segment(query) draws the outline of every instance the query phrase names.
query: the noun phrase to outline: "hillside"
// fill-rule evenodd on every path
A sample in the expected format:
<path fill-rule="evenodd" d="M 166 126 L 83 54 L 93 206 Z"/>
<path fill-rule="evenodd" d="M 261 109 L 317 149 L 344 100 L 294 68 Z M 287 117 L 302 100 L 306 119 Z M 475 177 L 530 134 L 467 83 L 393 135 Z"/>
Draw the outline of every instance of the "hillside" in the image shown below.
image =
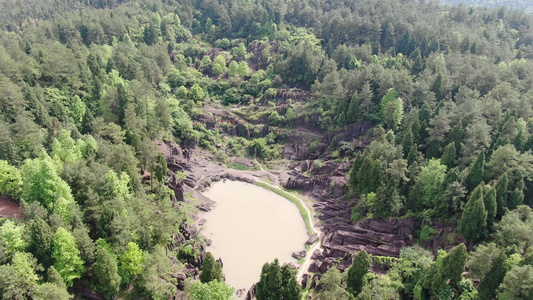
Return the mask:
<path fill-rule="evenodd" d="M 205 279 L 222 278 L 219 264 L 205 250 L 206 238 L 196 232 L 197 213 L 209 207 L 198 192 L 214 180 L 264 168 L 263 179 L 311 197 L 323 236 L 321 250 L 315 253 L 300 288 L 293 272 L 272 262 L 263 269 L 283 278 L 276 288 L 260 282 L 255 289 L 260 300 L 282 290 L 286 299 L 300 298 L 302 294 L 331 299 L 441 299 L 515 299 L 533 297 L 533 81 L 533 16 L 521 10 L 440 5 L 435 2 L 379 0 L 335 1 L 276 0 L 272 1 L 211 0 L 69 1 L 1 0 L 0 17 L 0 197 L 21 207 L 17 218 L 0 218 L 0 298 L 68 299 L 70 295 L 97 298 L 167 298 L 174 296 L 202 299 L 203 292 L 233 293 L 226 284 Z"/>

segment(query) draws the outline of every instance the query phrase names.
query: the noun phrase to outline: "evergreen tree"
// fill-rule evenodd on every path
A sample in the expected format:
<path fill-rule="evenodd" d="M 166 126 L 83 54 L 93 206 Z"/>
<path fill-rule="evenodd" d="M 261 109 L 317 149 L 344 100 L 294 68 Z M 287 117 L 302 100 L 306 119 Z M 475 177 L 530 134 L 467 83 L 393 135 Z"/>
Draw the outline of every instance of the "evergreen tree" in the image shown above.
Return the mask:
<path fill-rule="evenodd" d="M 59 287 L 65 288 L 66 290 L 66 286 L 61 276 L 54 267 L 55 266 L 50 266 L 47 271 L 47 282 L 51 283 Z"/>
<path fill-rule="evenodd" d="M 471 166 L 467 176 L 465 179 L 465 186 L 466 186 L 468 190 L 472 190 L 478 186 L 479 184 L 483 182 L 484 176 L 485 153 L 483 149 L 478 155 L 476 159 L 472 165 Z"/>
<path fill-rule="evenodd" d="M 453 142 L 455 145 L 456 153 L 461 153 L 461 142 L 463 142 L 465 135 L 465 130 L 463 127 L 463 123 L 461 119 L 453 128 L 450 132 L 448 136 L 448 141 L 449 143 Z"/>
<path fill-rule="evenodd" d="M 468 260 L 468 254 L 467 249 L 465 245 L 461 243 L 453 248 L 444 256 L 440 262 L 437 258 L 437 264 L 439 267 L 439 269 L 434 287 L 440 287 L 440 289 L 446 285 L 448 281 L 451 286 L 457 286 L 462 279 L 462 273 L 464 272 L 467 260 Z M 436 291 L 434 288 L 434 292 Z"/>
<path fill-rule="evenodd" d="M 414 143 L 414 137 L 410 126 L 404 133 L 404 135 L 402 141 L 402 148 L 404 155 L 404 157 L 407 157 Z"/>
<path fill-rule="evenodd" d="M 508 193 L 509 178 L 507 172 L 506 172 L 500 176 L 497 183 L 495 185 L 496 194 L 497 210 L 497 216 L 499 217 L 503 216 L 505 212 L 505 208 L 507 207 Z"/>
<path fill-rule="evenodd" d="M 447 166 L 448 169 L 450 169 L 454 166 L 456 155 L 456 151 L 455 144 L 453 143 L 449 143 L 445 148 L 441 157 L 441 162 L 442 164 Z"/>
<path fill-rule="evenodd" d="M 491 230 L 496 216 L 497 211 L 496 194 L 496 189 L 494 188 L 489 188 L 488 190 L 484 192 L 483 201 L 484 199 L 485 208 L 487 212 L 487 227 L 490 231 Z"/>
<path fill-rule="evenodd" d="M 281 292 L 283 285 L 283 279 L 278 259 L 275 259 L 273 263 L 265 263 L 263 266 L 260 278 L 260 280 L 257 284 L 257 292 L 256 296 L 257 300 L 268 300 L 281 299 Z"/>
<path fill-rule="evenodd" d="M 383 169 L 382 164 L 379 160 L 374 160 L 372 164 L 372 167 L 368 178 L 367 193 L 371 192 L 375 192 L 383 185 L 384 177 Z"/>
<path fill-rule="evenodd" d="M 368 156 L 366 156 L 363 161 L 360 168 L 357 171 L 356 179 L 357 183 L 357 191 L 360 195 L 369 193 L 371 190 L 369 186 L 369 182 L 370 176 L 373 166 L 373 159 Z"/>
<path fill-rule="evenodd" d="M 470 195 L 469 199 L 465 206 L 463 213 L 460 220 L 458 222 L 458 229 L 464 237 L 468 240 L 472 241 L 476 241 L 481 235 L 483 231 L 487 224 L 487 211 L 486 211 L 483 199 L 483 186 L 479 185 Z"/>
<path fill-rule="evenodd" d="M 520 179 L 514 190 L 510 191 L 509 195 L 508 200 L 507 206 L 509 210 L 513 210 L 524 203 L 524 190 L 525 184 L 523 179 Z"/>
<path fill-rule="evenodd" d="M 442 100 L 443 96 L 443 91 L 442 82 L 443 78 L 441 74 L 439 73 L 436 78 L 430 90 L 435 94 L 435 98 L 438 100 Z"/>
<path fill-rule="evenodd" d="M 349 103 L 346 98 L 343 98 L 340 102 L 338 106 L 337 107 L 336 112 L 337 120 L 341 114 L 342 113 L 346 114 L 346 111 L 347 113 L 349 107 Z M 338 124 L 342 126 L 345 124 L 343 123 L 344 124 Z"/>
<path fill-rule="evenodd" d="M 220 263 L 218 263 L 210 252 L 207 252 L 204 258 L 202 266 L 202 270 L 200 274 L 200 278 L 201 282 L 206 283 L 211 282 L 209 281 L 217 280 L 221 282 L 224 281 Z"/>
<path fill-rule="evenodd" d="M 346 115 L 346 123 L 350 124 L 353 123 L 357 122 L 359 118 L 359 99 L 357 93 L 358 92 L 355 92 L 351 99 Z"/>
<path fill-rule="evenodd" d="M 378 190 L 376 198 L 374 202 L 374 206 L 372 209 L 374 216 L 380 218 L 386 218 L 392 216 L 398 216 L 401 208 L 402 204 L 396 185 L 393 179 L 390 179 L 385 187 Z"/>
<path fill-rule="evenodd" d="M 116 261 L 114 257 L 104 248 L 100 248 L 97 252 L 97 256 L 94 271 L 99 281 L 98 288 L 106 298 L 111 299 L 119 292 L 121 279 L 118 273 L 118 269 Z"/>
<path fill-rule="evenodd" d="M 363 163 L 363 158 L 362 154 L 358 154 L 354 160 L 350 174 L 349 179 L 351 186 L 355 188 L 357 184 L 357 174 L 361 167 Z"/>
<path fill-rule="evenodd" d="M 506 266 L 507 257 L 503 251 L 499 251 L 499 253 L 496 257 L 492 263 L 492 267 L 480 283 L 478 289 L 478 293 L 479 299 L 484 300 L 488 300 L 496 298 L 498 288 L 503 281 L 504 278 L 507 271 Z"/>
<path fill-rule="evenodd" d="M 120 126 L 125 124 L 125 115 L 126 107 L 128 103 L 128 99 L 123 85 L 124 84 L 120 83 L 117 88 L 118 108 L 117 114 Z"/>
<path fill-rule="evenodd" d="M 353 259 L 353 263 L 348 271 L 347 280 L 348 291 L 356 296 L 360 293 L 363 287 L 364 277 L 368 272 L 371 266 L 371 260 L 369 254 L 364 250 L 357 252 Z"/>
<path fill-rule="evenodd" d="M 301 288 L 299 284 L 296 279 L 295 273 L 289 265 L 284 265 L 281 269 L 282 277 L 281 298 L 284 300 L 301 300 Z"/>

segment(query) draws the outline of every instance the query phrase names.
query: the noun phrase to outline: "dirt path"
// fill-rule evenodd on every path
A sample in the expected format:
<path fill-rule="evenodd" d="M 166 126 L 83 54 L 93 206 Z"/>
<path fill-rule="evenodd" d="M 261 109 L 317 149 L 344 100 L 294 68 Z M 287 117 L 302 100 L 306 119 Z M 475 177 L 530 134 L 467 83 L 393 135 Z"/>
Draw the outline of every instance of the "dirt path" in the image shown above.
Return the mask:
<path fill-rule="evenodd" d="M 316 233 L 318 237 L 317 242 L 314 243 L 307 253 L 303 264 L 301 265 L 297 274 L 297 281 L 301 282 L 303 275 L 308 269 L 311 263 L 311 258 L 315 250 L 320 249 L 321 245 L 322 235 L 321 231 L 316 227 L 314 221 L 312 212 L 307 205 L 305 201 L 301 198 L 293 194 L 290 194 L 294 197 L 299 200 L 301 204 L 307 212 L 308 217 L 313 233 Z M 271 184 L 261 180 L 257 180 L 260 182 L 278 190 L 284 190 L 278 186 Z M 254 156 L 254 160 L 261 170 L 265 171 L 259 163 Z"/>

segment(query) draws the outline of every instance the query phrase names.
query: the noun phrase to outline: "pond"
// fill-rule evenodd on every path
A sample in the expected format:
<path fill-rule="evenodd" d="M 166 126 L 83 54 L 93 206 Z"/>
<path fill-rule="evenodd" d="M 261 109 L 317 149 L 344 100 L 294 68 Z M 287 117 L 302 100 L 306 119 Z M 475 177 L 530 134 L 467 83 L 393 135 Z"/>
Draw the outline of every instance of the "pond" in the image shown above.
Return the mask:
<path fill-rule="evenodd" d="M 202 232 L 213 243 L 207 248 L 217 259 L 222 257 L 223 269 L 227 283 L 237 289 L 249 289 L 253 283 L 259 281 L 261 270 L 264 263 L 271 262 L 276 258 L 282 263 L 298 262 L 291 256 L 292 252 L 304 250 L 307 234 L 304 221 L 295 204 L 273 192 L 255 185 L 238 181 L 226 181 L 216 183 L 203 194 L 216 202 L 216 206 L 208 213 L 203 216 L 207 221 Z"/>

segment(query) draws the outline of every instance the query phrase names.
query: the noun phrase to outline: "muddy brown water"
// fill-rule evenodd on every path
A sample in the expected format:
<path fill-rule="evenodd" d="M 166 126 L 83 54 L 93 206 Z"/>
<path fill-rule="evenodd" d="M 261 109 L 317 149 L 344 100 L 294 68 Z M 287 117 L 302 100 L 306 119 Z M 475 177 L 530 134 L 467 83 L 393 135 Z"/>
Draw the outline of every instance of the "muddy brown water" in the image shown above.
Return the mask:
<path fill-rule="evenodd" d="M 259 280 L 262 267 L 265 262 L 272 262 L 275 258 L 279 258 L 280 264 L 294 262 L 298 262 L 290 255 L 295 251 L 305 250 L 304 244 L 307 239 L 305 224 L 295 204 L 271 191 L 255 185 L 238 181 L 227 181 L 217 182 L 203 194 L 212 200 L 216 202 L 216 206 L 209 212 L 202 215 L 207 221 L 204 226 L 203 234 L 213 242 L 207 249 L 217 258 L 222 258 L 223 264 L 223 270 L 227 283 L 237 289 L 249 289 L 251 285 Z"/>

